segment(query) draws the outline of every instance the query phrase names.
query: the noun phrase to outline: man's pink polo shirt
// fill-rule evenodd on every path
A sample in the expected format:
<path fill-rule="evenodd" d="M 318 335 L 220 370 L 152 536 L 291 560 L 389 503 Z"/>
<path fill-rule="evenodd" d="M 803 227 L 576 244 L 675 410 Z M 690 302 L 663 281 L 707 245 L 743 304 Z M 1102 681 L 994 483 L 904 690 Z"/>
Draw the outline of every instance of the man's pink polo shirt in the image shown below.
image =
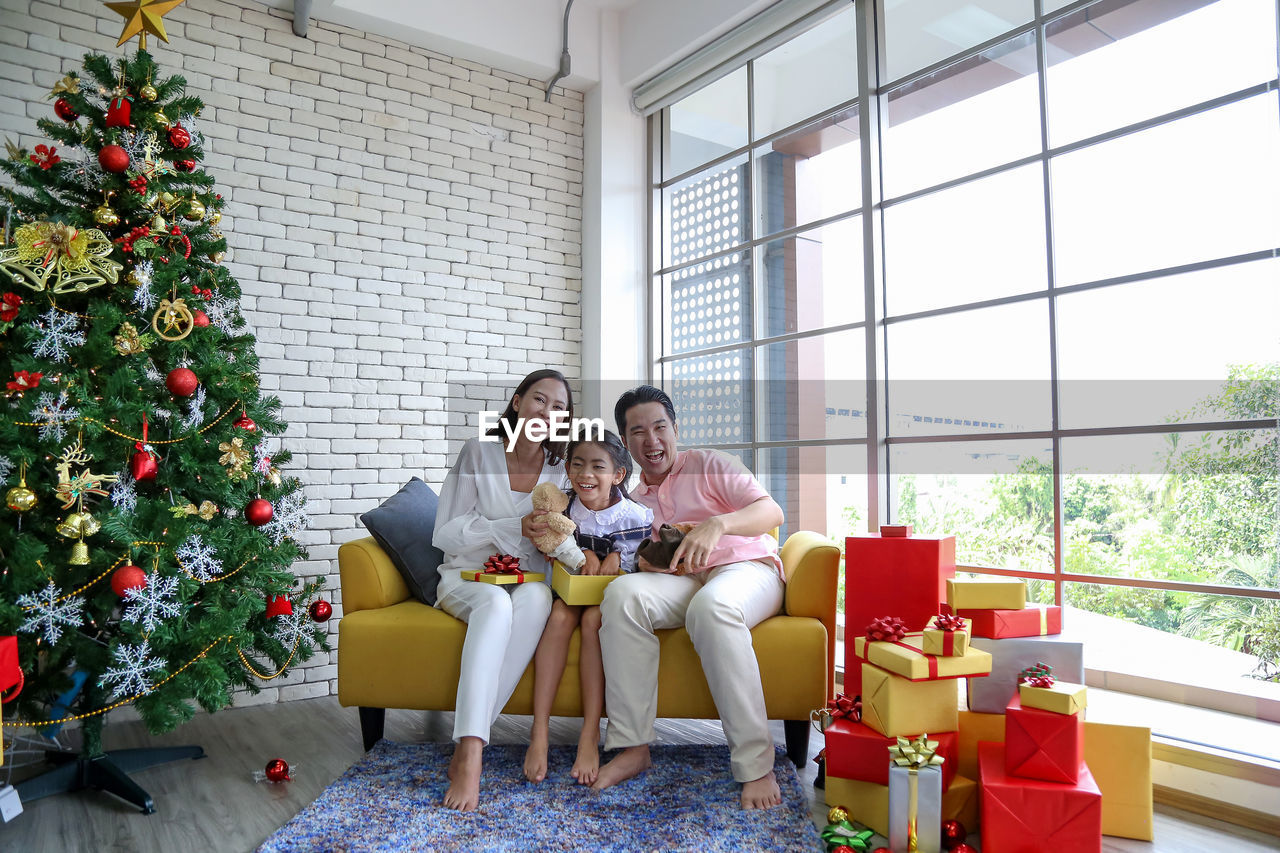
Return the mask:
<path fill-rule="evenodd" d="M 718 451 L 703 449 L 678 451 L 673 465 L 663 482 L 655 487 L 645 482 L 643 472 L 639 484 L 631 492 L 632 498 L 652 510 L 654 532 L 663 524 L 704 521 L 713 516 L 735 511 L 770 495 L 737 459 Z M 725 534 L 712 552 L 708 561 L 711 567 L 746 561 L 771 561 L 782 575 L 782 565 L 777 553 L 777 542 L 768 533 L 751 537 Z"/>

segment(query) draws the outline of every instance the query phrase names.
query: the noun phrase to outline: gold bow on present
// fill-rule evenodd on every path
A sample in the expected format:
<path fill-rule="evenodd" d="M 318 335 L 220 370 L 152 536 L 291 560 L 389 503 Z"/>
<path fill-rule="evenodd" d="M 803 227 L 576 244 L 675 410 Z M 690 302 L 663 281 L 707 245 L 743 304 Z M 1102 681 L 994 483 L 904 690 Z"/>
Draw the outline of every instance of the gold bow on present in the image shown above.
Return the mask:
<path fill-rule="evenodd" d="M 917 770 L 922 767 L 943 765 L 945 757 L 935 754 L 940 742 L 927 740 L 927 734 L 923 734 L 913 740 L 899 736 L 896 745 L 888 747 L 891 761 L 898 766 L 906 767 L 912 770 Z"/>

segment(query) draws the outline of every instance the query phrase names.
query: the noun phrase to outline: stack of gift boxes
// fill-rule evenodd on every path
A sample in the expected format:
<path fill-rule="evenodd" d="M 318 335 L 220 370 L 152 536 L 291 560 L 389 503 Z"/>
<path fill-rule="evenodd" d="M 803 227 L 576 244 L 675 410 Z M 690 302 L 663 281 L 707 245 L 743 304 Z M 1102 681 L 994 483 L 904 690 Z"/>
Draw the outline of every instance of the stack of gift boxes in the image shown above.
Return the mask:
<path fill-rule="evenodd" d="M 846 544 L 846 669 L 842 711 L 826 711 L 825 802 L 845 807 L 853 819 L 888 837 L 901 818 L 902 802 L 890 802 L 890 748 L 904 738 L 935 741 L 941 792 L 940 816 L 917 826 L 916 850 L 932 850 L 939 822 L 954 818 L 971 830 L 982 822 L 984 849 L 1099 849 L 1101 833 L 1151 839 L 1151 806 L 1149 729 L 1084 722 L 1083 644 L 1063 637 L 1060 607 L 1027 605 L 1024 580 L 955 579 L 955 537 L 914 537 L 908 528 L 882 528 L 881 535 L 849 537 Z M 1054 681 L 1020 686 L 1025 671 L 1038 665 L 1051 669 Z M 958 711 L 957 679 L 966 679 L 969 711 Z"/>

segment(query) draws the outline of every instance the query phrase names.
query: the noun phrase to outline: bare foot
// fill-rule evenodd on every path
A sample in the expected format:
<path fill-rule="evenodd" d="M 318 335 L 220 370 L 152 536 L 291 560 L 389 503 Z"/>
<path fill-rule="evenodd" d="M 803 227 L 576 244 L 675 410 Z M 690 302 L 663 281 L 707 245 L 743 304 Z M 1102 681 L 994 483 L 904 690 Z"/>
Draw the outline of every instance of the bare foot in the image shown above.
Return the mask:
<path fill-rule="evenodd" d="M 457 746 L 451 763 L 449 776 L 451 784 L 445 794 L 443 804 L 446 808 L 463 811 L 472 811 L 478 806 L 479 784 L 481 772 L 483 742 L 478 738 L 465 736 Z"/>
<path fill-rule="evenodd" d="M 570 775 L 583 785 L 591 785 L 596 781 L 599 771 L 599 736 L 598 731 L 590 732 L 584 730 L 580 737 L 576 759 Z"/>
<path fill-rule="evenodd" d="M 548 754 L 548 731 L 535 726 L 530 735 L 530 743 L 527 749 L 523 767 L 524 776 L 529 782 L 538 783 L 544 780 L 547 774 Z"/>
<path fill-rule="evenodd" d="M 648 745 L 643 745 L 626 748 L 600 769 L 596 780 L 592 785 L 593 790 L 601 790 L 632 778 L 649 768 L 651 763 Z"/>
<path fill-rule="evenodd" d="M 781 793 L 774 774 L 771 770 L 769 773 L 758 779 L 744 783 L 741 795 L 741 804 L 743 809 L 762 809 L 781 804 Z"/>

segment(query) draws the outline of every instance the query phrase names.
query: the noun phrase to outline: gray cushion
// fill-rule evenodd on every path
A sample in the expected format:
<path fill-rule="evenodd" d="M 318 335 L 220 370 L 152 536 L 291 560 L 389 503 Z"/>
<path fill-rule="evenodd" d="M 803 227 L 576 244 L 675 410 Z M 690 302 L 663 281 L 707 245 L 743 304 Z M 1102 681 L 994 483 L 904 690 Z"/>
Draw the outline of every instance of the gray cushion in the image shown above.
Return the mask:
<path fill-rule="evenodd" d="M 415 477 L 378 507 L 362 515 L 360 520 L 388 555 L 404 579 L 413 597 L 427 604 L 434 605 L 439 577 L 438 568 L 444 559 L 443 553 L 431 544 L 437 510 L 438 498 L 431 488 L 420 479 Z"/>

